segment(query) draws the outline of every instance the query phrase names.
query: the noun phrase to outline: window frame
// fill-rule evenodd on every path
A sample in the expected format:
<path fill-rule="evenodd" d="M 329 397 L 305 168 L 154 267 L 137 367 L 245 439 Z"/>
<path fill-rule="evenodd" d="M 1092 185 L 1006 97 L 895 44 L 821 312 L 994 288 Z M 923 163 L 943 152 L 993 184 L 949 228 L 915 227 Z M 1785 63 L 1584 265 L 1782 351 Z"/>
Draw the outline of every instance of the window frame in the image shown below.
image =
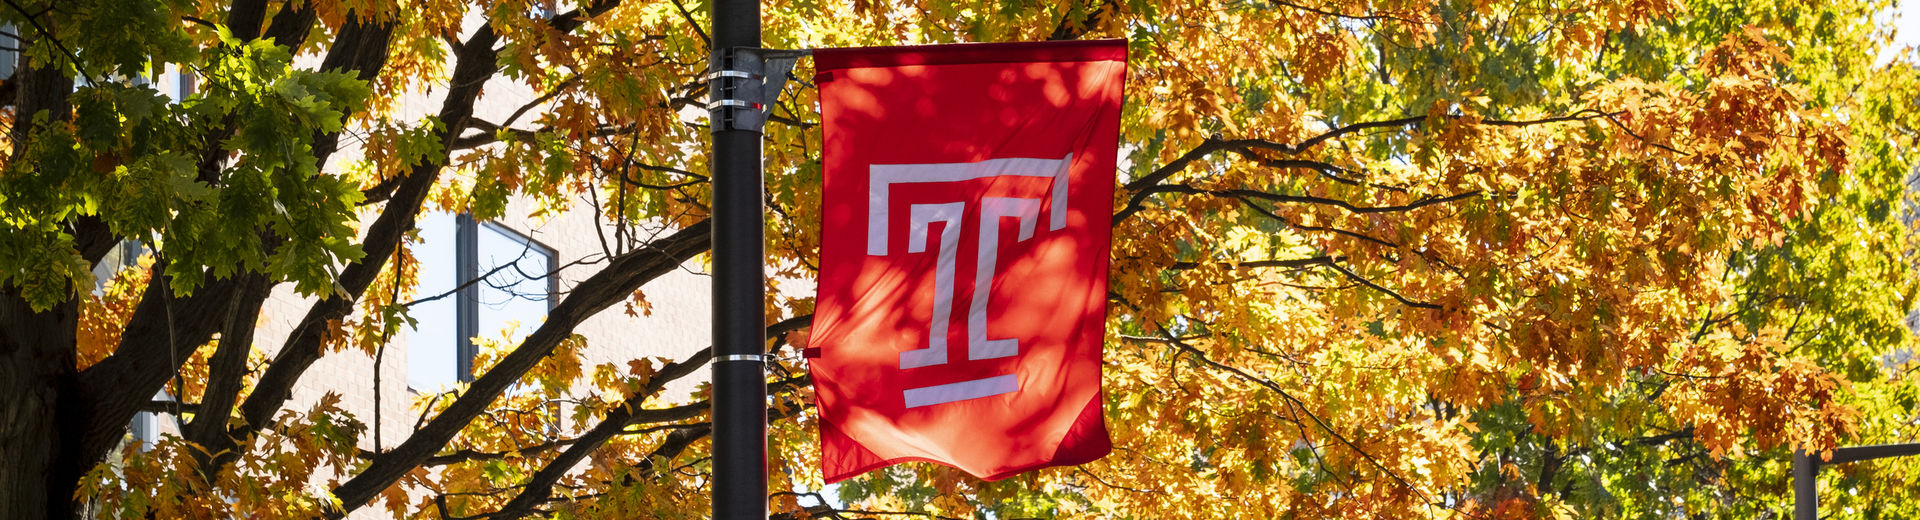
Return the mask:
<path fill-rule="evenodd" d="M 473 361 L 477 354 L 477 346 L 472 339 L 480 334 L 480 291 L 484 282 L 479 271 L 479 233 L 483 227 L 523 245 L 521 259 L 531 254 L 544 257 L 549 272 L 542 274 L 545 279 L 545 299 L 548 313 L 555 308 L 559 286 L 557 272 L 558 250 L 524 233 L 493 221 L 477 221 L 470 212 L 455 215 L 455 258 L 457 290 L 455 316 L 455 375 L 459 383 L 471 383 L 474 379 Z"/>

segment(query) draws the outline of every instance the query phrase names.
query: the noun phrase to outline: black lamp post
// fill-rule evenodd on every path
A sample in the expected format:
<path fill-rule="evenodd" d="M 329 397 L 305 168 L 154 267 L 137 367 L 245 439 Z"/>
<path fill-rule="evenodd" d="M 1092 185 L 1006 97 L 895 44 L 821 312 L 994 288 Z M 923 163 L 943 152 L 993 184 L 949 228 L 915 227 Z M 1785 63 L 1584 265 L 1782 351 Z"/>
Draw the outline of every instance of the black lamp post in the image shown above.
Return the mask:
<path fill-rule="evenodd" d="M 762 129 L 764 77 L 760 53 L 760 12 L 758 0 L 715 0 L 711 8 L 712 34 L 709 75 L 712 140 L 712 188 L 713 362 L 712 371 L 713 479 L 712 484 L 713 518 L 721 520 L 763 520 L 767 518 L 765 346 L 764 329 Z"/>
<path fill-rule="evenodd" d="M 1801 450 L 1796 449 L 1792 469 L 1794 496 L 1794 520 L 1818 520 L 1817 474 L 1822 466 L 1876 459 L 1920 454 L 1920 443 L 1901 444 L 1845 447 L 1835 449 L 1830 460 L 1824 461 Z"/>

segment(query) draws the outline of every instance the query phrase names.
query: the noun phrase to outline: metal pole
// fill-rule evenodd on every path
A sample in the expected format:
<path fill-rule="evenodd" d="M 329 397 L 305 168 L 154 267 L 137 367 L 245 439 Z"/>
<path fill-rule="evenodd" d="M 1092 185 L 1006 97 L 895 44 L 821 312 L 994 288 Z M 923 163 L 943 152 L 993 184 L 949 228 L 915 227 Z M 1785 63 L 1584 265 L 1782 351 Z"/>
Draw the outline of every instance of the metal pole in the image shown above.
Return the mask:
<path fill-rule="evenodd" d="M 1814 520 L 1818 518 L 1817 475 L 1820 463 L 1803 450 L 1795 450 L 1793 464 L 1791 469 L 1794 494 L 1794 520 Z"/>
<path fill-rule="evenodd" d="M 758 123 L 763 78 L 756 77 L 760 72 L 760 12 L 758 0 L 715 0 L 710 10 L 713 57 L 709 73 L 712 122 L 713 266 L 713 479 L 712 484 L 713 518 L 720 520 L 763 520 L 767 518 L 765 349 L 764 328 L 762 135 Z"/>
<path fill-rule="evenodd" d="M 1836 448 L 1828 459 L 1819 463 L 1823 466 L 1885 458 L 1920 455 L 1920 443 L 1906 443 L 1902 444 L 1894 444 L 1842 447 Z"/>
<path fill-rule="evenodd" d="M 1795 496 L 1794 520 L 1818 520 L 1817 476 L 1822 466 L 1896 457 L 1920 455 L 1920 443 L 1895 444 L 1845 447 L 1836 448 L 1825 461 L 1813 457 L 1802 450 L 1796 450 L 1791 472 Z"/>

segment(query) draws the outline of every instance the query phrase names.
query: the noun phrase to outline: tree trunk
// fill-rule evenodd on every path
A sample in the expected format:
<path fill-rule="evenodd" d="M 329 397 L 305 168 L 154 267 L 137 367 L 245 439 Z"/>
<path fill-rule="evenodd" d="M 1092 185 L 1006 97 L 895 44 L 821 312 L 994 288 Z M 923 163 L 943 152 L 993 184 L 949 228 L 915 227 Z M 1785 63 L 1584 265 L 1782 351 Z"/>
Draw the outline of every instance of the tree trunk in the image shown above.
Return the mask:
<path fill-rule="evenodd" d="M 35 312 L 21 296 L 19 286 L 0 287 L 0 519 L 77 518 L 81 512 L 73 497 L 80 478 L 93 464 L 81 462 L 79 436 L 86 426 L 75 355 L 78 299 L 73 296 L 45 311 Z M 72 115 L 68 97 L 74 89 L 74 79 L 61 63 L 19 69 L 11 81 L 17 84 L 13 103 L 17 116 L 11 130 L 16 165 L 30 147 L 38 127 L 31 123 L 43 113 L 48 122 L 69 121 Z M 99 258 L 117 241 L 97 219 L 83 216 L 74 228 L 76 247 L 89 262 Z M 20 29 L 15 46 L 42 48 L 49 46 L 41 31 L 56 31 L 52 17 L 36 14 L 36 20 Z"/>
<path fill-rule="evenodd" d="M 76 431 L 77 418 L 72 411 L 76 378 L 74 340 L 77 306 L 72 300 L 43 312 L 33 312 L 17 294 L 0 295 L 0 396 L 7 402 L 0 406 L 0 518 L 75 518 L 78 512 L 72 495 L 83 470 L 73 459 L 78 446 L 64 432 Z"/>

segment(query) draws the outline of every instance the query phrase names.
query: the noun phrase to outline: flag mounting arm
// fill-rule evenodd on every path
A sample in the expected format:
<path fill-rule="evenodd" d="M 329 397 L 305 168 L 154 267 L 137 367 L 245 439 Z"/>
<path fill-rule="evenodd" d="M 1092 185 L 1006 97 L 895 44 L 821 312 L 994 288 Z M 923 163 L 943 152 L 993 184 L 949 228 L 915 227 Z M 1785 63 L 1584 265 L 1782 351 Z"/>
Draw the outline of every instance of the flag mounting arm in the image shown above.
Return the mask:
<path fill-rule="evenodd" d="M 711 131 L 744 130 L 758 133 L 762 131 L 771 109 L 776 103 L 798 58 L 813 54 L 811 49 L 790 50 L 736 47 L 717 50 L 710 62 L 713 67 L 705 77 L 709 83 L 710 101 L 707 106 L 710 114 Z"/>

